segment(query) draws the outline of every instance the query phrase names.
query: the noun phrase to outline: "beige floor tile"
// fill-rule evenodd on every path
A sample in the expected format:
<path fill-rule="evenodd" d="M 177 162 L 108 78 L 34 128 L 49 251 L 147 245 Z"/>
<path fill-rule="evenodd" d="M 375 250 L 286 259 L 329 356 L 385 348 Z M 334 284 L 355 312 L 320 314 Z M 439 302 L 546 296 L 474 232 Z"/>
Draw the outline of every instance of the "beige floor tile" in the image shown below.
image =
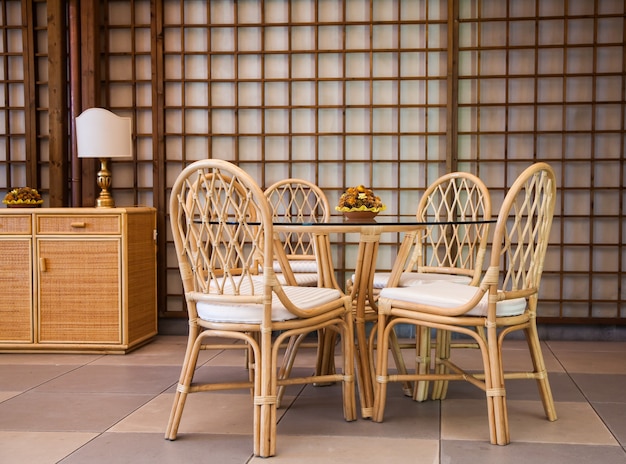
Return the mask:
<path fill-rule="evenodd" d="M 107 365 L 98 366 L 88 365 L 73 370 L 38 387 L 37 391 L 58 392 L 93 392 L 158 394 L 177 382 L 180 370 L 177 366 L 157 366 Z"/>
<path fill-rule="evenodd" d="M 425 439 L 437 439 L 439 432 L 439 402 L 433 402 L 417 403 L 402 395 L 396 385 L 390 385 L 387 403 L 385 410 L 385 419 L 383 423 L 378 423 L 358 417 L 356 421 L 346 422 L 343 417 L 340 389 L 338 386 L 316 388 L 308 386 L 288 410 L 278 425 L 279 434 L 307 435 L 312 436 L 325 435 L 350 436 L 418 438 Z"/>
<path fill-rule="evenodd" d="M 153 399 L 127 416 L 109 429 L 110 432 L 122 433 L 123 432 L 136 433 L 140 432 L 149 433 L 159 433 L 164 435 L 174 396 L 173 394 L 162 394 Z M 188 411 L 184 411 L 184 420 L 186 415 Z M 189 413 L 193 416 L 193 410 Z"/>
<path fill-rule="evenodd" d="M 546 344 L 557 354 L 566 351 L 590 352 L 595 351 L 604 352 L 608 352 L 612 351 L 622 353 L 626 352 L 626 342 L 621 341 L 563 341 L 557 340 L 555 341 L 546 341 Z"/>
<path fill-rule="evenodd" d="M 172 337 L 166 336 L 156 337 L 154 341 L 134 351 L 122 356 L 107 356 L 95 360 L 93 364 L 100 365 L 165 365 L 182 366 L 184 358 L 187 342 L 187 337 L 179 336 Z M 204 350 L 200 352 L 198 359 L 199 366 L 220 355 L 220 351 Z M 232 341 L 223 340 L 223 343 L 232 343 Z"/>
<path fill-rule="evenodd" d="M 72 432 L 76 431 L 89 432 L 103 432 L 123 418 L 150 400 L 153 396 L 141 394 L 81 393 L 58 393 L 36 392 L 30 391 L 0 403 L 0 431 L 9 431 Z"/>
<path fill-rule="evenodd" d="M 588 401 L 594 405 L 598 402 L 626 404 L 626 375 L 622 374 L 582 374 L 572 373 L 571 377 Z"/>
<path fill-rule="evenodd" d="M 542 404 L 538 401 L 508 401 L 508 414 L 511 440 L 515 442 L 590 444 L 601 445 L 617 445 L 617 442 L 604 424 L 591 407 L 585 403 L 559 403 L 555 405 L 557 412 L 558 420 L 554 422 L 547 421 L 544 414 Z M 485 401 L 471 400 L 447 400 L 442 403 L 442 439 L 451 440 L 468 440 L 489 441 L 489 433 L 487 419 L 487 407 Z"/>
<path fill-rule="evenodd" d="M 15 396 L 20 394 L 22 392 L 14 391 L 0 391 L 0 403 Z"/>
<path fill-rule="evenodd" d="M 559 352 L 559 359 L 566 370 L 570 373 L 601 374 L 626 374 L 626 356 L 624 356 L 626 350 L 626 346 L 623 351 L 577 351 L 571 350 Z"/>
<path fill-rule="evenodd" d="M 402 439 L 357 436 L 353 437 L 327 436 L 306 436 L 292 435 L 290 436 L 279 436 L 277 443 L 277 455 L 271 458 L 271 463 L 308 464 L 315 464 L 340 462 L 344 464 L 360 464 L 407 463 L 418 462 L 422 464 L 435 464 L 439 462 L 438 440 Z M 260 458 L 252 458 L 250 464 L 259 464 L 268 460 Z"/>
<path fill-rule="evenodd" d="M 253 406 L 251 397 L 246 393 L 218 393 L 213 392 L 192 394 L 188 396 L 179 429 L 179 434 L 192 433 L 225 434 L 252 434 L 253 428 Z"/>
<path fill-rule="evenodd" d="M 252 454 L 253 446 L 251 436 L 241 435 L 227 435 L 187 434 L 174 441 L 165 440 L 162 434 L 136 433 L 104 433 L 73 453 L 59 464 L 202 464 L 206 463 L 229 464 L 247 464 Z"/>
<path fill-rule="evenodd" d="M 554 444 L 513 442 L 506 446 L 497 446 L 469 441 L 442 441 L 440 462 L 443 464 L 468 463 L 493 464 L 526 464 L 530 463 L 553 464 L 588 464 L 592 463 L 613 464 L 626 464 L 626 455 L 621 448 L 614 446 Z"/>
<path fill-rule="evenodd" d="M 512 437 L 519 441 L 541 443 L 562 443 L 596 445 L 614 445 L 618 444 L 603 422 L 589 404 L 577 402 L 572 403 L 560 402 L 555 404 L 558 417 L 557 421 L 551 422 L 547 420 L 541 403 L 524 401 L 516 402 L 511 401 L 509 408 L 509 418 Z"/>
<path fill-rule="evenodd" d="M 34 432 L 22 432 L 9 431 L 0 433 L 0 461 L 4 464 L 55 464 L 73 451 L 94 438 L 98 434 L 90 433 Z"/>
<path fill-rule="evenodd" d="M 81 354 L 47 353 L 4 353 L 0 355 L 0 364 L 3 365 L 58 365 L 81 365 L 88 364 L 98 359 L 110 357 L 109 356 L 100 354 Z"/>
<path fill-rule="evenodd" d="M 253 404 L 250 396 L 244 393 L 201 392 L 188 395 L 178 431 L 179 435 L 196 433 L 211 434 L 252 434 L 253 428 Z M 140 432 L 164 434 L 175 395 L 168 393 L 160 395 L 125 418 L 111 428 L 110 432 Z M 284 409 L 278 409 L 279 419 L 285 411 Z"/>
<path fill-rule="evenodd" d="M 23 391 L 35 388 L 57 378 L 61 377 L 65 374 L 69 373 L 81 366 L 78 365 L 54 364 L 39 364 L 41 365 L 31 364 L 20 365 L 12 364 L 0 364 L 0 391 Z"/>
<path fill-rule="evenodd" d="M 555 423 L 546 421 L 534 380 L 510 380 L 506 382 L 512 444 L 503 448 L 489 445 L 485 393 L 466 382 L 451 382 L 447 400 L 417 403 L 402 395 L 399 383 L 389 383 L 384 423 L 359 418 L 351 423 L 343 420 L 341 386 L 290 386 L 278 412 L 277 437 L 278 455 L 271 461 L 297 464 L 336 462 L 367 464 L 384 462 L 457 463 L 470 462 L 523 464 L 530 461 L 570 464 L 593 462 L 626 464 L 626 453 L 618 444 L 626 435 L 624 381 L 626 377 L 625 342 L 544 342 L 542 346 L 559 417 Z M 0 463 L 108 464 L 112 462 L 153 463 L 198 462 L 198 456 L 211 456 L 211 461 L 223 464 L 259 463 L 260 458 L 252 458 L 253 403 L 248 390 L 195 393 L 188 397 L 177 440 L 171 442 L 163 439 L 187 342 L 187 336 L 158 336 L 150 343 L 126 355 L 30 354 L 0 354 Z M 244 354 L 239 350 L 201 352 L 195 379 L 247 380 Z M 521 340 L 506 340 L 503 359 L 507 369 L 531 367 L 525 342 Z M 316 360 L 315 348 L 301 348 L 294 369 L 294 375 L 309 375 Z M 482 368 L 477 350 L 453 350 L 453 358 L 472 371 Z M 410 366 L 414 352 L 405 349 L 404 356 Z"/>

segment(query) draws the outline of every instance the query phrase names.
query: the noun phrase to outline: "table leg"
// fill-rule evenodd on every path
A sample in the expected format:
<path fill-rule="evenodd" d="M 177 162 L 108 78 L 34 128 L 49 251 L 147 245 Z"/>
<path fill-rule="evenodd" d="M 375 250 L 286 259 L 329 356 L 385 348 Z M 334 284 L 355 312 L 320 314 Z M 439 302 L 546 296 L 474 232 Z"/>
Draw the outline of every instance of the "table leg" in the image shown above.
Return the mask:
<path fill-rule="evenodd" d="M 374 226 L 367 226 L 360 230 L 359 245 L 353 286 L 351 296 L 353 304 L 355 339 L 355 354 L 357 382 L 362 418 L 371 418 L 373 414 L 374 394 L 374 375 L 369 354 L 369 346 L 366 330 L 366 311 L 369 306 L 376 312 L 376 305 L 373 295 L 373 281 L 382 227 Z M 334 276 L 329 235 L 325 234 L 314 234 L 321 286 L 332 288 L 339 288 Z M 324 333 L 318 353 L 317 372 L 326 372 L 334 367 L 333 361 L 335 336 L 331 333 Z M 400 262 L 406 257 L 417 232 L 413 231 L 406 234 L 399 252 Z M 404 267 L 394 265 L 391 281 L 396 283 Z"/>
<path fill-rule="evenodd" d="M 366 331 L 366 309 L 368 305 L 375 307 L 372 298 L 372 287 L 380 235 L 376 233 L 361 234 L 352 293 L 353 303 L 356 297 L 356 304 L 354 309 L 356 345 L 355 347 L 357 376 L 360 401 L 363 418 L 372 418 L 374 394 L 373 374 L 370 367 L 369 349 Z"/>
<path fill-rule="evenodd" d="M 311 234 L 314 241 L 316 259 L 317 260 L 319 280 L 318 285 L 322 287 L 340 289 L 335 278 L 335 272 L 332 260 L 330 241 L 328 234 L 315 233 Z M 332 374 L 335 373 L 334 356 L 334 349 L 337 337 L 336 332 L 323 329 L 318 332 L 318 348 L 316 366 L 316 375 Z M 315 384 L 318 386 L 328 385 L 330 384 Z"/>

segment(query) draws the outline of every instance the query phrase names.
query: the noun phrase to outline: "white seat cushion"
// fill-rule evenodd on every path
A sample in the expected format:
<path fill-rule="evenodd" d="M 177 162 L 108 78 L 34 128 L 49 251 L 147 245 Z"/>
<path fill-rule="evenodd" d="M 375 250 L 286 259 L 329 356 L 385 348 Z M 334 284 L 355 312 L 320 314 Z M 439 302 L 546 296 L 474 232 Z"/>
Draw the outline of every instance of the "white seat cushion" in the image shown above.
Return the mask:
<path fill-rule="evenodd" d="M 471 282 L 471 278 L 467 276 L 432 273 L 406 272 L 401 275 L 398 285 L 400 287 L 408 287 L 416 285 L 421 285 L 422 283 L 436 281 L 446 281 L 464 284 L 468 284 Z M 373 288 L 377 289 L 381 289 L 386 287 L 391 274 L 387 272 L 388 273 L 374 273 Z M 354 283 L 354 274 L 352 277 Z"/>
<path fill-rule="evenodd" d="M 198 315 L 201 319 L 214 322 L 255 323 L 261 323 L 263 309 L 261 305 L 255 304 L 226 304 L 202 301 L 196 304 Z M 341 292 L 335 289 L 312 287 L 302 287 L 284 286 L 283 289 L 288 297 L 295 305 L 304 310 L 312 308 L 342 298 Z M 297 318 L 297 316 L 287 310 L 274 293 L 272 297 L 272 321 L 283 321 Z M 262 276 L 254 280 L 254 288 L 255 294 L 262 294 L 263 288 Z"/>
<path fill-rule="evenodd" d="M 317 262 L 314 260 L 290 260 L 289 263 L 293 273 L 317 273 L 318 271 Z M 276 260 L 273 265 L 274 272 L 278 273 L 283 272 L 278 262 Z"/>
<path fill-rule="evenodd" d="M 387 298 L 420 304 L 449 308 L 460 306 L 466 303 L 475 295 L 478 288 L 453 282 L 441 281 L 432 281 L 419 286 L 384 288 L 380 294 L 380 298 Z M 526 298 L 517 298 L 498 302 L 496 308 L 496 314 L 500 317 L 513 316 L 522 314 L 526 308 Z M 485 294 L 479 304 L 464 315 L 479 316 L 486 316 L 488 307 L 487 299 L 489 295 Z"/>
<path fill-rule="evenodd" d="M 294 277 L 298 286 L 303 286 L 314 287 L 318 285 L 318 273 L 294 273 Z M 283 273 L 276 273 L 276 276 L 281 285 L 286 285 L 286 280 Z"/>

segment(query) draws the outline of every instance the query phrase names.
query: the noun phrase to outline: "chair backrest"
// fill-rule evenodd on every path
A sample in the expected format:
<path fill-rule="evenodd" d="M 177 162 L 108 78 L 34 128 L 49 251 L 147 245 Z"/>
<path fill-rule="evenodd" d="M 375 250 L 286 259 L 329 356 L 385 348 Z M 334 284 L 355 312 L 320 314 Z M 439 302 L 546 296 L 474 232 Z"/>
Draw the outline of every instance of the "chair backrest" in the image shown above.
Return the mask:
<path fill-rule="evenodd" d="M 490 293 L 495 294 L 497 287 L 502 292 L 499 298 L 509 298 L 526 297 L 529 301 L 529 309 L 535 312 L 539 287 L 553 218 L 556 199 L 556 179 L 553 169 L 546 163 L 540 162 L 532 165 L 522 172 L 507 193 L 500 210 L 494 232 L 490 264 L 485 276 L 487 283 L 499 280 L 498 285 L 491 285 Z"/>
<path fill-rule="evenodd" d="M 265 297 L 272 290 L 264 283 L 270 275 L 258 276 L 259 264 L 271 271 L 273 247 L 272 236 L 272 221 L 269 205 L 261 189 L 249 175 L 233 164 L 222 160 L 207 159 L 193 162 L 180 173 L 173 186 L 170 199 L 170 217 L 173 237 L 187 301 L 208 300 L 215 299 L 221 302 L 240 300 L 268 304 L 272 300 Z M 190 317 L 195 317 L 195 304 L 188 306 Z"/>
<path fill-rule="evenodd" d="M 267 188 L 264 192 L 271 206 L 273 219 L 278 220 L 308 222 L 328 222 L 330 215 L 330 206 L 327 198 L 323 192 L 317 185 L 302 179 L 290 178 L 275 183 Z M 281 240 L 288 260 L 308 260 L 315 259 L 313 244 L 308 233 L 286 233 L 281 235 Z"/>
<path fill-rule="evenodd" d="M 441 224 L 431 225 L 422 233 L 418 234 L 411 260 L 406 270 L 416 268 L 418 272 L 461 275 L 470 276 L 472 284 L 477 284 L 480 279 L 487 246 L 490 223 L 472 224 L 459 224 L 458 221 L 491 220 L 491 201 L 488 189 L 478 177 L 468 172 L 453 172 L 440 177 L 427 188 L 418 205 L 416 216 L 419 221 L 440 222 Z M 446 221 L 457 221 L 457 224 L 447 224 Z"/>

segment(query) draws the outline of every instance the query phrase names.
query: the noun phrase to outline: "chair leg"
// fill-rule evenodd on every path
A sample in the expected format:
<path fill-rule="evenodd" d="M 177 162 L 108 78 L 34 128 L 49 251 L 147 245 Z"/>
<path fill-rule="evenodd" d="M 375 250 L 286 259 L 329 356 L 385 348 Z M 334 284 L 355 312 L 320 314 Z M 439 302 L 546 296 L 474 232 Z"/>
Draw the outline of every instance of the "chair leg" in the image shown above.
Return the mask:
<path fill-rule="evenodd" d="M 317 331 L 318 337 L 316 369 L 316 374 L 335 374 L 335 368 L 334 357 L 335 353 L 335 346 L 337 339 L 337 335 L 334 330 L 324 329 L 320 329 Z M 314 386 L 326 386 L 332 383 L 315 382 Z"/>
<path fill-rule="evenodd" d="M 284 379 L 289 377 L 291 373 L 297 352 L 300 346 L 307 334 L 300 334 L 302 335 L 290 337 L 287 346 L 285 353 L 283 357 L 283 362 L 279 370 L 278 375 L 278 379 Z M 277 407 L 280 407 L 280 404 L 285 392 L 286 387 L 282 385 L 277 388 Z"/>
<path fill-rule="evenodd" d="M 487 353 L 482 355 L 485 366 L 485 380 L 486 394 L 488 406 L 488 416 L 490 432 L 490 439 L 492 444 L 503 445 L 507 445 L 510 441 L 506 400 L 501 353 L 496 329 L 495 325 L 487 328 Z"/>
<path fill-rule="evenodd" d="M 374 386 L 374 403 L 372 415 L 373 422 L 382 422 L 384 417 L 384 411 L 386 404 L 388 373 L 388 331 L 386 325 L 387 316 L 379 313 L 377 329 L 378 330 L 376 358 L 376 376 Z"/>
<path fill-rule="evenodd" d="M 440 361 L 450 359 L 451 349 L 451 332 L 443 329 L 436 329 L 435 354 L 435 373 L 438 374 L 445 375 L 448 371 L 448 370 L 445 364 Z M 445 399 L 447 393 L 448 381 L 440 379 L 433 382 L 433 387 L 431 397 L 434 400 L 441 400 Z"/>
<path fill-rule="evenodd" d="M 353 351 L 353 337 L 354 331 L 353 326 L 352 315 L 348 313 L 343 326 L 344 331 L 341 335 L 343 366 L 343 371 L 344 379 L 342 383 L 342 390 L 344 415 L 345 421 L 353 421 L 357 419 L 356 395 L 355 390 L 355 359 Z M 334 331 L 329 331 L 333 333 Z"/>
<path fill-rule="evenodd" d="M 254 387 L 254 455 L 266 458 L 276 454 L 276 368 L 272 361 L 272 331 L 262 329 L 260 335 L 260 355 L 256 357 L 255 362 L 256 367 Z"/>
<path fill-rule="evenodd" d="M 408 372 L 402 354 L 396 332 L 391 330 L 390 335 L 390 346 L 394 360 L 395 364 L 399 374 L 405 374 Z M 411 396 L 414 388 L 411 382 L 406 381 L 402 383 L 402 389 L 405 396 Z M 373 368 L 371 372 L 376 372 Z"/>
<path fill-rule="evenodd" d="M 431 346 L 430 341 L 430 330 L 428 327 L 420 326 L 416 326 L 416 373 L 421 375 L 429 373 L 431 360 L 430 359 Z M 417 380 L 414 387 L 413 398 L 416 401 L 424 401 L 427 399 L 429 387 L 429 381 L 423 380 Z"/>
<path fill-rule="evenodd" d="M 175 440 L 189 390 L 195 369 L 200 348 L 200 344 L 198 340 L 199 328 L 191 326 L 184 359 L 170 415 L 166 429 L 165 439 L 170 440 Z"/>
<path fill-rule="evenodd" d="M 254 436 L 254 455 L 262 457 L 270 457 L 275 455 L 276 451 L 276 406 L 277 396 L 276 367 L 272 361 L 272 335 L 271 330 L 262 330 L 260 335 L 261 343 L 261 348 L 260 359 L 256 359 L 256 364 L 260 381 L 255 383 L 254 404 L 255 413 Z"/>
<path fill-rule="evenodd" d="M 399 342 L 395 331 L 391 331 L 389 345 L 393 357 L 395 365 L 399 374 L 406 374 L 408 373 Z M 369 348 L 370 372 L 372 372 L 372 376 L 374 376 L 376 371 L 375 368 L 375 352 L 377 344 L 376 341 L 377 327 L 375 323 L 370 334 L 369 343 Z M 402 384 L 402 388 L 404 395 L 409 397 L 413 396 L 413 387 L 412 383 L 408 381 L 404 381 Z M 374 377 L 371 382 L 375 382 Z"/>
<path fill-rule="evenodd" d="M 536 326 L 533 322 L 525 331 L 526 338 L 531 356 L 539 392 L 543 405 L 546 416 L 549 421 L 553 421 L 557 420 L 557 416 L 547 372 L 540 344 Z"/>

